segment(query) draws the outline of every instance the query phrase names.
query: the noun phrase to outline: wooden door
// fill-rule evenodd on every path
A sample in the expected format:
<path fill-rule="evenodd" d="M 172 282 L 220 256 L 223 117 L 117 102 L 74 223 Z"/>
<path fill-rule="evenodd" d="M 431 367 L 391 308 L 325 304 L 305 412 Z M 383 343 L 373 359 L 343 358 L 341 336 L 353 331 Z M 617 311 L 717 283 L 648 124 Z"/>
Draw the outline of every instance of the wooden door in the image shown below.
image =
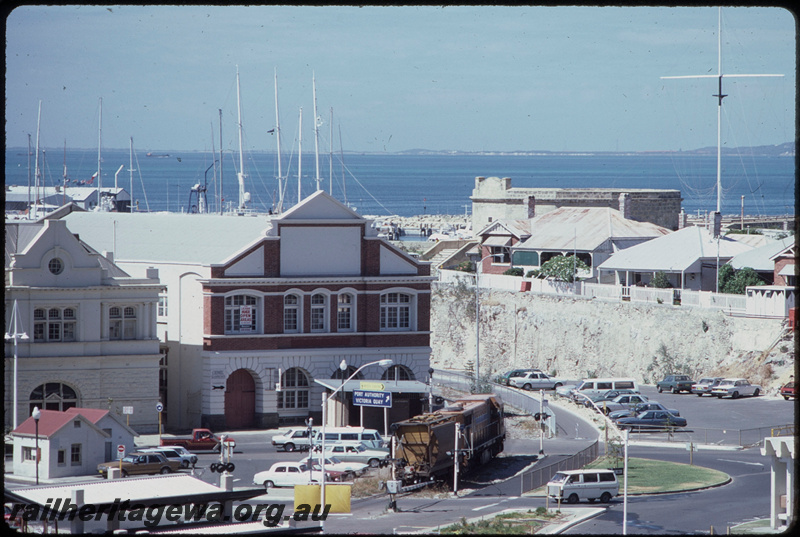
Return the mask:
<path fill-rule="evenodd" d="M 226 426 L 231 429 L 244 428 L 252 427 L 255 415 L 255 383 L 251 373 L 244 369 L 240 369 L 233 372 L 228 378 L 226 382 L 225 403 L 225 414 Z"/>

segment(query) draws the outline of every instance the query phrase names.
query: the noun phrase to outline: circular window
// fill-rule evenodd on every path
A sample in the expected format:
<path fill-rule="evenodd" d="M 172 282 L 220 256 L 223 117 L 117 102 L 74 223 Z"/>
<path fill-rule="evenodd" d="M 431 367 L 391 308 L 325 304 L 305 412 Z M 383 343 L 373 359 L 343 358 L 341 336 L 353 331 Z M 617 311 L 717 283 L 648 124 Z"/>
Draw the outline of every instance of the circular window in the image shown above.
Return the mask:
<path fill-rule="evenodd" d="M 63 272 L 64 266 L 63 261 L 58 258 L 54 258 L 49 261 L 49 269 L 52 274 L 57 275 Z"/>

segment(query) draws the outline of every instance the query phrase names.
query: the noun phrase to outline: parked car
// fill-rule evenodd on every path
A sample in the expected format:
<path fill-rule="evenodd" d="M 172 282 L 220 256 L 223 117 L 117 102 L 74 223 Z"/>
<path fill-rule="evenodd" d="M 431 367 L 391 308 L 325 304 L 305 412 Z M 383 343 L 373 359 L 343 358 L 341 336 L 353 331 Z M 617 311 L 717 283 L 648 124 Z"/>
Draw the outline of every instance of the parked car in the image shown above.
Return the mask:
<path fill-rule="evenodd" d="M 272 465 L 269 470 L 259 472 L 254 475 L 253 482 L 254 485 L 262 485 L 267 489 L 274 487 L 292 487 L 296 485 L 301 485 L 320 482 L 322 479 L 322 475 L 320 471 L 310 470 L 306 465 L 299 462 L 277 462 Z"/>
<path fill-rule="evenodd" d="M 521 376 L 529 372 L 540 371 L 536 369 L 513 369 L 502 374 L 495 378 L 498 384 L 506 385 L 506 386 L 510 385 L 510 379 Z"/>
<path fill-rule="evenodd" d="M 648 400 L 647 396 L 640 394 L 622 394 L 609 401 L 603 401 L 595 404 L 606 414 L 615 411 L 630 408 L 637 404 L 647 402 Z"/>
<path fill-rule="evenodd" d="M 591 407 L 592 405 L 589 401 L 601 407 L 602 402 L 612 400 L 621 395 L 630 394 L 637 394 L 640 392 L 629 389 L 622 389 L 618 390 L 609 390 L 599 395 L 582 397 L 577 395 L 574 401 L 578 404 L 582 404 L 587 407 Z M 647 400 L 646 396 L 644 400 Z"/>
<path fill-rule="evenodd" d="M 369 448 L 360 443 L 352 443 L 348 444 L 342 443 L 340 444 L 325 445 L 325 456 L 334 456 L 345 462 L 356 462 L 366 464 L 373 468 L 376 468 L 389 462 L 389 449 Z M 317 453 L 321 450 L 321 446 L 315 446 L 314 449 Z"/>
<path fill-rule="evenodd" d="M 720 384 L 712 389 L 711 393 L 719 398 L 730 396 L 733 399 L 743 396 L 758 396 L 761 390 L 761 386 L 750 384 L 750 382 L 743 378 L 729 378 L 721 380 Z"/>
<path fill-rule="evenodd" d="M 168 460 L 162 453 L 149 453 L 135 452 L 123 457 L 121 461 L 111 461 L 102 463 L 97 466 L 97 471 L 106 478 L 110 468 L 122 468 L 121 472 L 122 478 L 131 475 L 166 474 L 176 472 L 180 469 L 181 465 L 180 461 L 174 460 Z"/>
<path fill-rule="evenodd" d="M 719 384 L 723 379 L 722 377 L 706 377 L 701 379 L 692 385 L 691 392 L 701 397 L 706 394 L 711 395 L 711 390 Z"/>
<path fill-rule="evenodd" d="M 169 460 L 176 460 L 181 463 L 181 468 L 188 468 L 195 465 L 198 461 L 198 457 L 181 446 L 161 446 L 163 447 L 142 448 L 137 451 L 144 453 L 161 453 Z"/>
<path fill-rule="evenodd" d="M 676 394 L 685 391 L 691 393 L 692 386 L 695 382 L 687 375 L 674 374 L 666 376 L 663 380 L 658 382 L 657 385 L 658 392 L 660 393 L 664 390 L 671 391 Z"/>
<path fill-rule="evenodd" d="M 509 385 L 527 390 L 554 389 L 564 384 L 564 381 L 559 379 L 553 378 L 546 374 L 540 371 L 530 371 L 520 376 L 510 377 L 509 380 Z"/>
<path fill-rule="evenodd" d="M 325 468 L 326 472 L 329 470 L 341 472 L 344 474 L 345 478 L 349 476 L 357 477 L 362 475 L 366 471 L 369 466 L 365 463 L 351 462 L 347 462 L 343 461 L 337 457 L 333 456 L 329 457 L 325 457 Z M 322 458 L 318 456 L 304 458 L 300 462 L 306 465 L 313 464 L 314 470 L 321 470 L 321 466 Z"/>
<path fill-rule="evenodd" d="M 663 406 L 661 403 L 653 401 L 649 401 L 637 404 L 628 409 L 619 410 L 611 412 L 608 415 L 609 419 L 616 420 L 627 417 L 634 417 L 643 412 L 649 410 L 657 410 L 666 411 L 676 416 L 680 416 L 678 409 L 669 409 Z"/>
<path fill-rule="evenodd" d="M 291 428 L 283 434 L 274 435 L 271 439 L 271 444 L 277 448 L 281 448 L 287 452 L 292 452 L 296 450 L 308 450 L 311 445 L 311 440 L 309 436 L 309 432 L 307 427 L 298 427 L 296 428 Z M 311 432 L 316 435 L 316 428 Z"/>
<path fill-rule="evenodd" d="M 791 399 L 789 398 L 795 399 L 795 386 L 794 381 L 790 381 L 780 388 L 779 394 L 786 400 Z"/>
<path fill-rule="evenodd" d="M 673 415 L 669 412 L 660 410 L 648 410 L 641 413 L 634 417 L 622 418 L 617 420 L 617 425 L 622 429 L 627 429 L 643 431 L 652 431 L 674 427 L 686 427 L 687 421 L 685 418 Z"/>

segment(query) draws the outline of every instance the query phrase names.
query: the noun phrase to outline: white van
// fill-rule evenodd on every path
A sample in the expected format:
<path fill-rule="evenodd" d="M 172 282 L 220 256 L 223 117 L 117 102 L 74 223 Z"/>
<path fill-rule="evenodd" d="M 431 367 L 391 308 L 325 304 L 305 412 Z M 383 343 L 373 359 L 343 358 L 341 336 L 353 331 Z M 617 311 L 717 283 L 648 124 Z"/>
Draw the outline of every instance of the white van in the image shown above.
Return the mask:
<path fill-rule="evenodd" d="M 575 393 L 581 393 L 589 397 L 593 397 L 601 395 L 610 390 L 628 390 L 635 393 L 640 393 L 639 387 L 636 381 L 632 378 L 595 378 L 583 380 L 574 391 L 572 395 L 572 399 L 580 403 L 586 400 Z"/>
<path fill-rule="evenodd" d="M 615 472 L 609 469 L 595 469 L 589 470 L 583 470 L 565 471 L 557 472 L 547 484 L 547 492 L 548 496 L 557 500 L 574 504 L 581 500 L 592 502 L 599 499 L 601 503 L 606 503 L 619 494 L 619 484 Z"/>
<path fill-rule="evenodd" d="M 284 433 L 273 436 L 270 443 L 277 448 L 290 452 L 297 450 L 305 451 L 310 449 L 311 443 L 309 436 L 309 432 L 307 427 L 296 427 L 290 429 Z M 312 434 L 315 434 L 317 428 L 314 428 Z"/>
<path fill-rule="evenodd" d="M 325 440 L 326 444 L 331 444 L 345 442 L 360 442 L 371 448 L 385 448 L 385 441 L 376 429 L 366 429 L 362 427 L 326 427 L 325 436 Z M 314 444 L 319 445 L 322 441 L 322 430 L 318 429 L 315 433 Z"/>

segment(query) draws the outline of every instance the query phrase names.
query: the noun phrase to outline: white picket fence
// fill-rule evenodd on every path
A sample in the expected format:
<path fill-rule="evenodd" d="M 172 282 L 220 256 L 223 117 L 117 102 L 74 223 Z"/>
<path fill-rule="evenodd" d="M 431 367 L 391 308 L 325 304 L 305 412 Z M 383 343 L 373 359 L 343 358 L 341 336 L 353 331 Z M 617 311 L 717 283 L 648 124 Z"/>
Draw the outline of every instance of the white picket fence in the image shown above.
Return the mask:
<path fill-rule="evenodd" d="M 628 301 L 638 303 L 650 303 L 668 305 L 678 307 L 693 307 L 722 310 L 731 315 L 745 315 L 748 310 L 748 296 L 744 295 L 725 294 L 708 291 L 697 291 L 674 289 L 666 289 L 581 282 L 570 283 L 546 279 L 528 279 L 517 276 L 490 274 L 480 274 L 480 289 L 490 289 L 567 296 L 616 301 Z M 439 270 L 440 283 L 456 283 L 460 280 L 472 287 L 475 283 L 475 274 L 450 270 Z"/>

